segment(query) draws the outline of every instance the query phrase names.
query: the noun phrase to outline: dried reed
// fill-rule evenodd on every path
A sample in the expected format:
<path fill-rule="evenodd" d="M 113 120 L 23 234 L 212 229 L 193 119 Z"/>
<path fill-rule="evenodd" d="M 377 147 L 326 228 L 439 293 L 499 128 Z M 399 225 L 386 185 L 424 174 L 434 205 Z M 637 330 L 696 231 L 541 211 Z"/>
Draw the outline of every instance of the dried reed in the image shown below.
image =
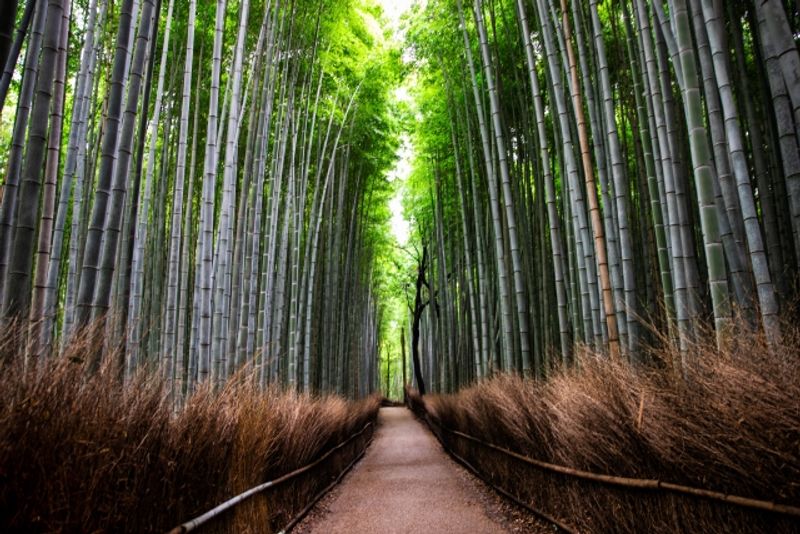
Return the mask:
<path fill-rule="evenodd" d="M 669 365 L 641 368 L 582 351 L 576 369 L 560 372 L 544 383 L 505 374 L 451 396 L 410 397 L 413 409 L 428 416 L 434 424 L 471 435 L 532 458 L 577 469 L 618 476 L 654 479 L 796 506 L 800 504 L 800 354 L 797 331 L 788 329 L 783 347 L 770 350 L 759 335 L 740 332 L 726 350 L 718 351 L 708 336 L 693 344 L 683 367 L 675 374 Z M 476 466 L 492 483 L 513 491 L 524 500 L 584 532 L 800 532 L 799 520 L 671 493 L 614 488 L 543 471 L 443 431 L 442 437 L 447 446 Z M 658 362 L 682 361 L 677 350 L 663 348 L 651 354 Z"/>
<path fill-rule="evenodd" d="M 202 386 L 176 414 L 161 382 L 144 372 L 123 386 L 112 364 L 91 375 L 80 357 L 93 341 L 75 342 L 63 356 L 26 369 L 6 356 L 18 354 L 16 339 L 9 337 L 0 344 L 0 362 L 5 361 L 0 378 L 0 532 L 163 532 L 253 486 L 304 466 L 375 418 L 379 405 L 378 397 L 354 403 L 337 398 L 303 395 L 274 388 L 262 391 L 253 386 L 245 373 L 218 392 Z M 356 440 L 339 455 L 333 456 L 310 475 L 304 475 L 283 486 L 256 497 L 212 525 L 212 530 L 232 532 L 265 532 L 281 528 L 360 451 L 366 440 Z"/>

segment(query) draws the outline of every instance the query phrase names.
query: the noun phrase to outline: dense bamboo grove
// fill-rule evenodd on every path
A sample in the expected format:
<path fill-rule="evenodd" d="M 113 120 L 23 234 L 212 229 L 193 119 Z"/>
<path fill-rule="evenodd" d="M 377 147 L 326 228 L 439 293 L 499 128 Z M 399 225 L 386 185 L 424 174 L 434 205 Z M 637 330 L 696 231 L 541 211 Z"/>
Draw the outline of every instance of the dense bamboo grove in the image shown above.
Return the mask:
<path fill-rule="evenodd" d="M 26 330 L 17 358 L 34 367 L 89 327 L 106 332 L 104 344 L 85 356 L 92 367 L 113 356 L 123 377 L 144 366 L 159 372 L 178 400 L 206 380 L 219 386 L 240 367 L 252 365 L 262 385 L 277 381 L 305 390 L 360 396 L 400 375 L 397 341 L 401 329 L 419 389 L 450 391 L 503 370 L 543 377 L 556 365 L 570 365 L 576 346 L 583 344 L 631 362 L 650 361 L 654 342 L 680 347 L 671 367 L 686 372 L 699 326 L 711 326 L 721 349 L 736 343 L 738 329 L 758 330 L 772 348 L 781 346 L 781 322 L 796 315 L 800 228 L 800 58 L 795 40 L 800 22 L 796 3 L 768 0 L 733 2 L 702 0 L 647 1 L 435 0 L 414 3 L 401 32 L 404 49 L 391 39 L 379 6 L 371 0 L 320 3 L 303 0 L 117 0 L 6 1 L 0 14 L 0 138 L 5 146 L 0 228 L 0 302 L 3 326 Z M 396 189 L 388 175 L 405 129 L 416 153 L 404 203 L 415 232 L 405 252 L 398 250 L 388 229 L 388 201 Z M 410 110 L 393 93 L 401 85 L 413 94 Z M 397 319 L 398 302 L 409 307 L 408 319 Z"/>
<path fill-rule="evenodd" d="M 665 342 L 680 348 L 665 364 L 685 373 L 692 364 L 691 345 L 709 324 L 720 348 L 735 347 L 740 329 L 759 331 L 773 349 L 782 343 L 780 319 L 795 317 L 800 236 L 799 211 L 800 58 L 795 40 L 800 15 L 796 3 L 767 0 L 724 2 L 720 0 L 619 1 L 431 0 L 416 7 L 408 25 L 409 54 L 417 70 L 417 156 L 408 202 L 421 248 L 417 292 L 421 307 L 411 306 L 414 355 L 428 389 L 448 392 L 501 370 L 544 377 L 556 364 L 570 364 L 577 343 L 636 363 L 651 360 L 653 345 Z"/>
<path fill-rule="evenodd" d="M 16 356 L 32 367 L 61 350 L 88 328 L 105 332 L 104 343 L 84 356 L 95 369 L 105 357 L 115 357 L 122 376 L 131 377 L 143 366 L 158 371 L 177 400 L 207 381 L 219 386 L 243 366 L 252 366 L 262 386 L 277 381 L 305 391 L 330 391 L 362 397 L 374 389 L 380 310 L 375 290 L 379 276 L 373 259 L 386 244 L 386 172 L 396 149 L 396 119 L 388 103 L 399 69 L 399 55 L 386 41 L 377 20 L 380 11 L 371 1 L 237 0 L 208 2 L 164 0 L 32 0 L 5 2 L 0 10 L 0 104 L 3 110 L 3 182 L 0 210 L 0 274 L 3 328 L 22 328 L 26 334 Z"/>

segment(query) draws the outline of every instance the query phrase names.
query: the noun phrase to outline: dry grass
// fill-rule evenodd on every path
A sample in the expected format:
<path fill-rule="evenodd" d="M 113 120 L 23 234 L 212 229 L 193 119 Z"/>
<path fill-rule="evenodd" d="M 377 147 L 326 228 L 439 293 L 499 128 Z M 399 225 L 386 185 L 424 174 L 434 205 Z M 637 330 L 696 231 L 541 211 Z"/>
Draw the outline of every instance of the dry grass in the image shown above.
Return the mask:
<path fill-rule="evenodd" d="M 738 334 L 734 346 L 720 354 L 711 343 L 696 343 L 691 350 L 693 364 L 684 369 L 680 378 L 667 370 L 640 369 L 586 353 L 579 357 L 579 369 L 560 373 L 545 383 L 502 375 L 452 396 L 412 397 L 416 412 L 426 411 L 434 422 L 540 460 L 589 471 L 620 476 L 657 479 L 796 506 L 800 505 L 800 352 L 796 334 L 772 356 L 758 335 Z M 500 486 L 510 489 L 537 507 L 584 532 L 800 532 L 800 520 L 660 492 L 623 490 L 541 471 L 444 432 L 447 444 Z M 656 356 L 664 362 L 676 361 L 677 353 L 661 350 Z"/>
<path fill-rule="evenodd" d="M 257 484 L 270 480 L 309 463 L 376 417 L 379 398 L 351 403 L 335 397 L 315 397 L 274 389 L 259 391 L 243 374 L 218 393 L 201 388 L 178 413 L 174 413 L 161 384 L 142 374 L 124 387 L 108 366 L 90 377 L 81 363 L 76 363 L 82 347 L 75 346 L 67 357 L 47 362 L 37 373 L 7 363 L 0 374 L 0 532 L 162 532 Z M 236 532 L 279 530 L 359 452 L 366 442 L 367 433 L 309 474 L 254 498 L 217 522 L 211 530 Z M 0 347 L 0 362 L 13 344 L 7 342 Z"/>

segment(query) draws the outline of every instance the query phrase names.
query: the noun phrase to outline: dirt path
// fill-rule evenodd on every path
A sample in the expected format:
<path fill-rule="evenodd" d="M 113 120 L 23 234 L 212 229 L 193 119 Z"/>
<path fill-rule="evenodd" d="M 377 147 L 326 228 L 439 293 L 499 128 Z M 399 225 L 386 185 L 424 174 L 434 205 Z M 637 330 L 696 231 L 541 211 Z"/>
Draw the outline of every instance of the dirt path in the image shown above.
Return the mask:
<path fill-rule="evenodd" d="M 510 526 L 500 505 L 481 487 L 447 456 L 431 433 L 406 408 L 382 408 L 379 415 L 379 426 L 373 442 L 364 458 L 330 497 L 322 501 L 296 532 L 321 534 L 396 533 L 499 533 L 519 530 Z M 527 526 L 521 531 L 530 532 Z"/>

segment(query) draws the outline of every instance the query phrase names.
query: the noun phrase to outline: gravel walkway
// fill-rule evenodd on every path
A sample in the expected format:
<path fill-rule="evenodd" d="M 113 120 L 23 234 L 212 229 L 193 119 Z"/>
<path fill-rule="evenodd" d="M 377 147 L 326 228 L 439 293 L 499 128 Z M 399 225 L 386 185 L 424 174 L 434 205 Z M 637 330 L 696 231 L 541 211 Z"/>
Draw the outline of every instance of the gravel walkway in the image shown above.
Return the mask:
<path fill-rule="evenodd" d="M 406 408 L 382 408 L 379 415 L 379 425 L 373 442 L 363 459 L 345 479 L 343 483 L 320 503 L 296 529 L 295 533 L 331 534 L 388 533 L 446 533 L 450 534 L 520 532 L 553 532 L 548 528 L 507 505 L 449 458 L 431 433 Z"/>

